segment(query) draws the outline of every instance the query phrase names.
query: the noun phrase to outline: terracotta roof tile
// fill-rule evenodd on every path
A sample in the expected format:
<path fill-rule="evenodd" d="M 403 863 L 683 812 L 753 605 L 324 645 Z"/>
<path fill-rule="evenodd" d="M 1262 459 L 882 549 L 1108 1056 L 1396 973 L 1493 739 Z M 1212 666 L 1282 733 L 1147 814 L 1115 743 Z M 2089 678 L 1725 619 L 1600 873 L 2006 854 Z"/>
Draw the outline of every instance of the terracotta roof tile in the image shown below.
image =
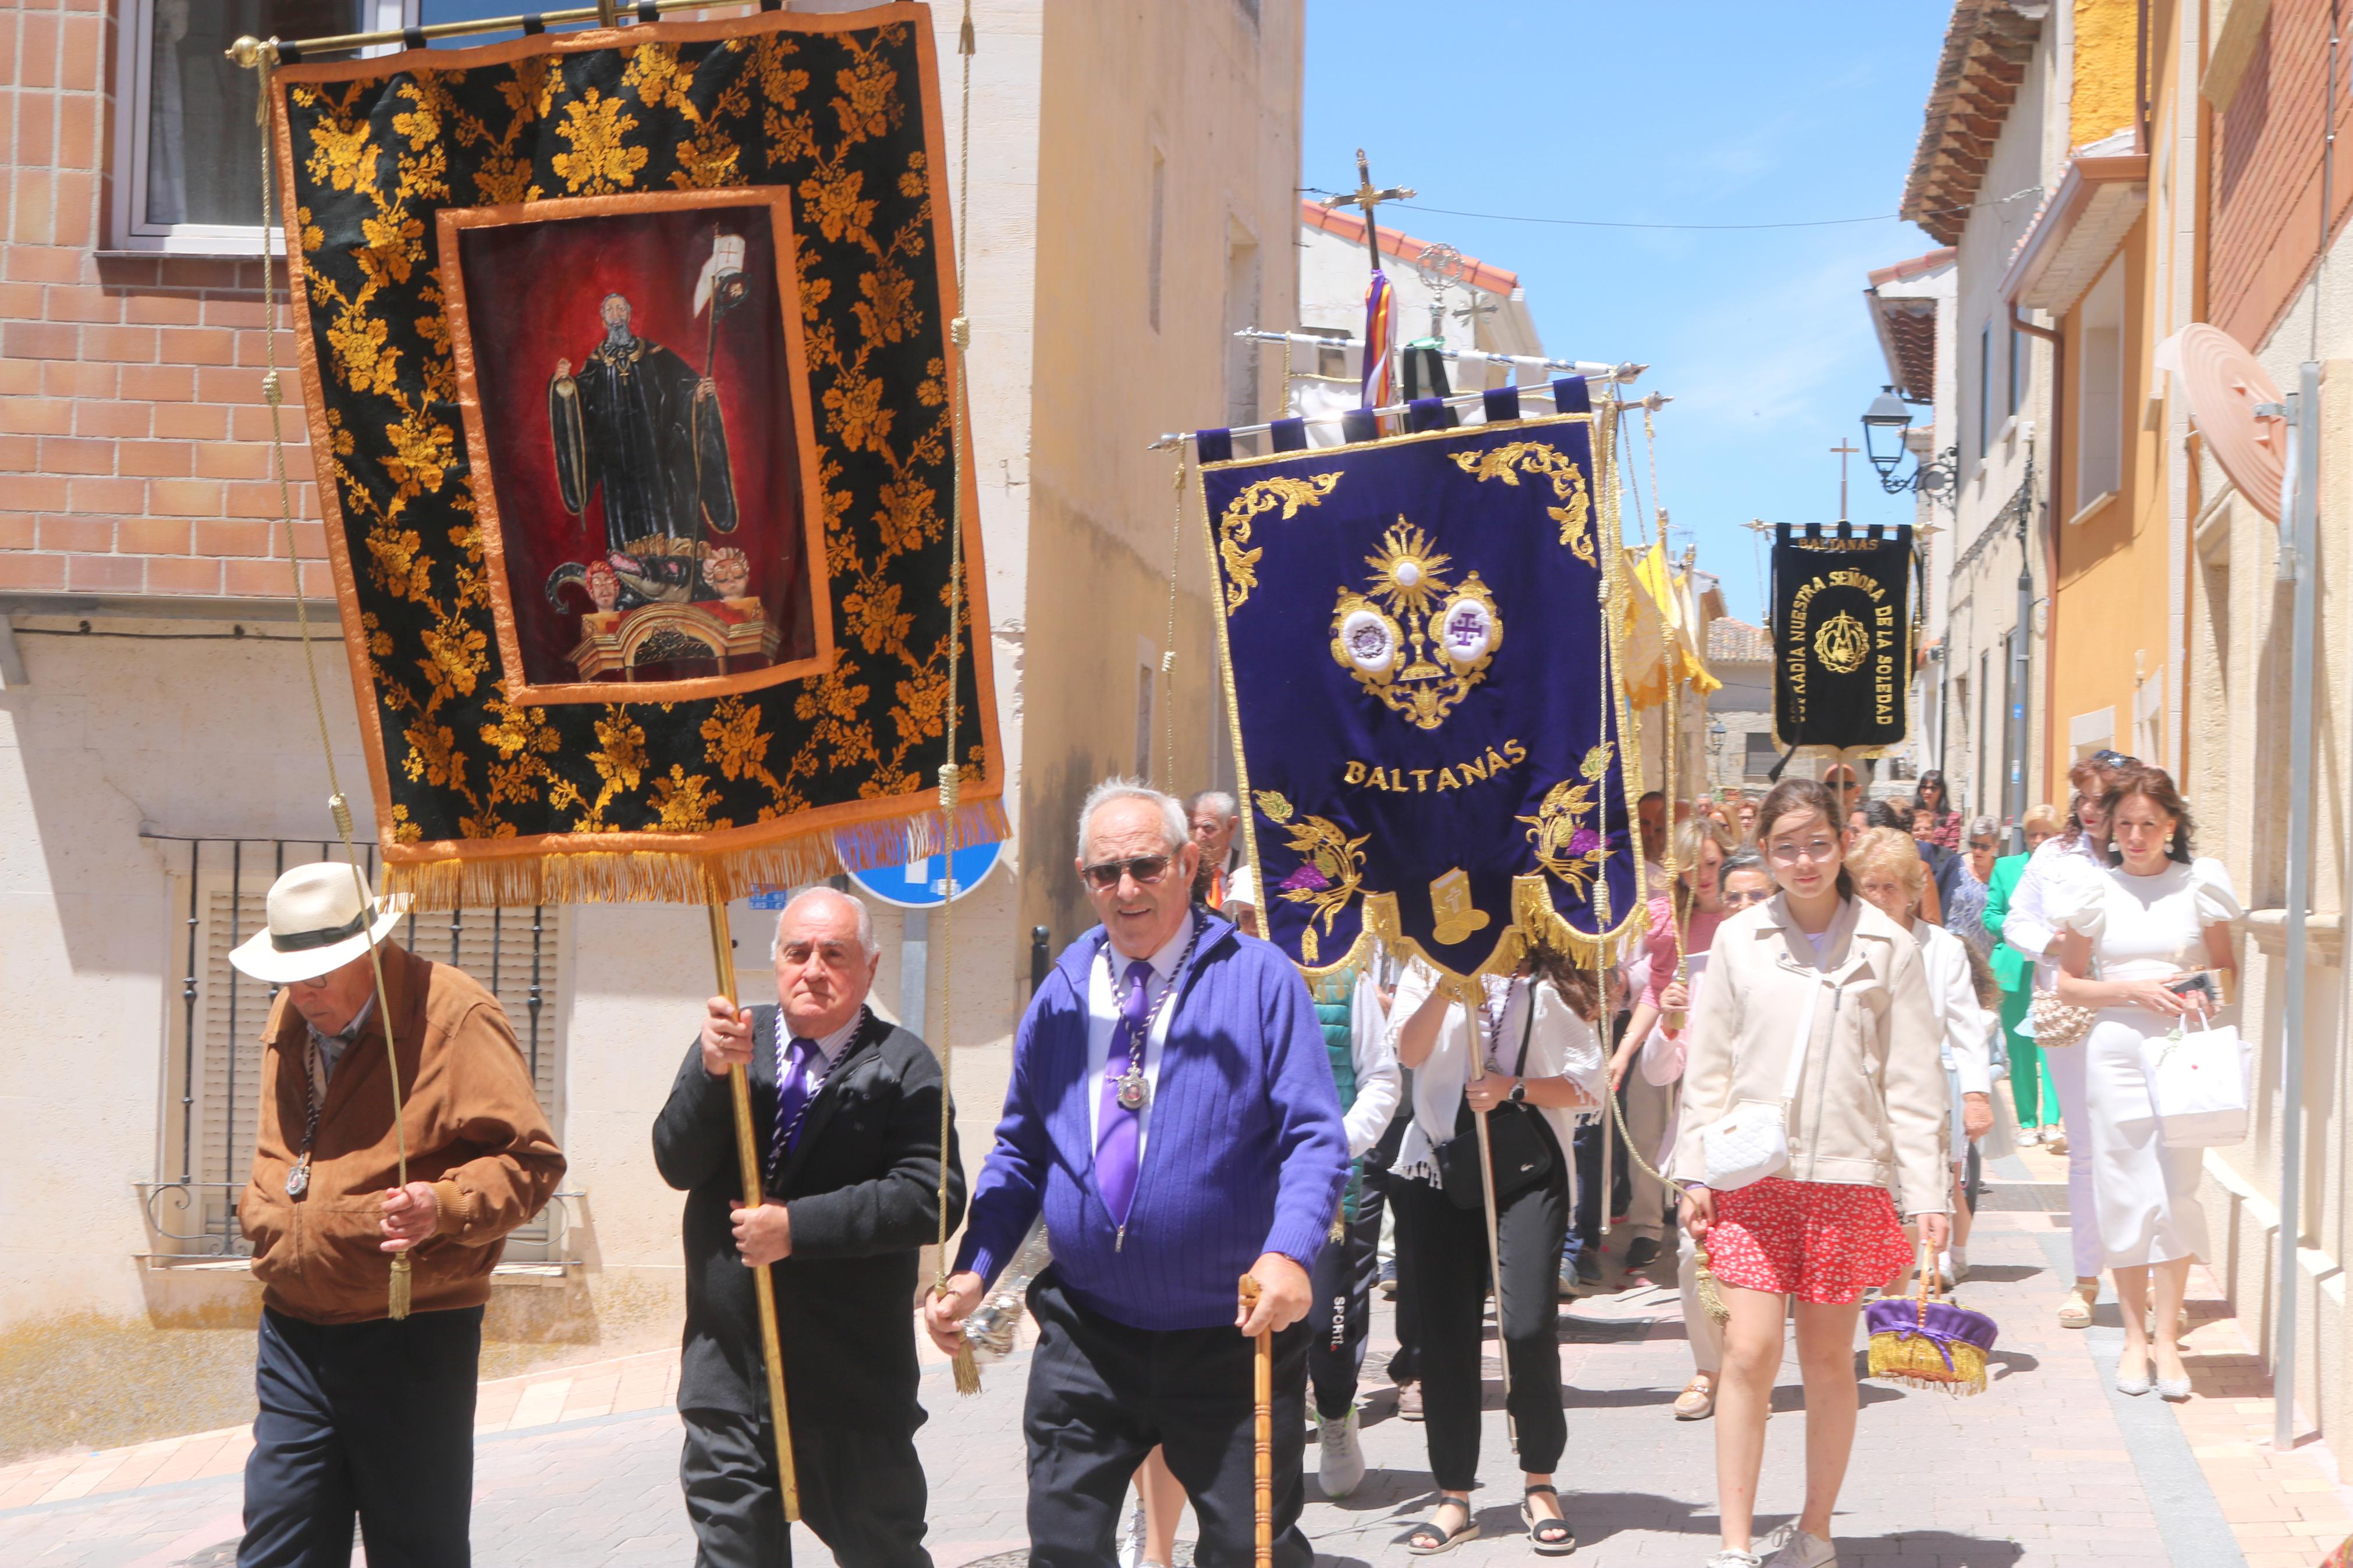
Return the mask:
<path fill-rule="evenodd" d="M 1329 209 L 1313 198 L 1301 198 L 1302 221 L 1308 226 L 1345 238 L 1360 247 L 1364 243 L 1365 220 L 1360 215 Z M 1464 280 L 1480 290 L 1506 296 L 1520 286 L 1516 274 L 1465 256 L 1463 259 Z M 1383 255 L 1410 265 L 1431 243 L 1383 225 L 1378 230 L 1380 250 Z"/>
<path fill-rule="evenodd" d="M 2040 16 L 2023 16 L 2011 0 L 1956 0 L 1900 211 L 1944 245 L 1957 241 L 1980 193 L 1988 161 L 2023 79 L 2042 25 Z"/>
<path fill-rule="evenodd" d="M 1768 662 L 1772 657 L 1769 634 L 1762 628 L 1728 616 L 1713 620 L 1708 628 L 1706 656 L 1711 664 L 1721 662 Z"/>

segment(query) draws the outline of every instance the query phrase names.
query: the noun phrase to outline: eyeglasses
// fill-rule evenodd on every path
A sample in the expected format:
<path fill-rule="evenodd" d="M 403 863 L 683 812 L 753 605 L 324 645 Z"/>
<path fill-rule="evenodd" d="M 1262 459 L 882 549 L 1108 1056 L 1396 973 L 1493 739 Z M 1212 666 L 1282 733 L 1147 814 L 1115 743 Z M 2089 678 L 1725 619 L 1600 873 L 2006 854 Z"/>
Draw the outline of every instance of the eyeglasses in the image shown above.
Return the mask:
<path fill-rule="evenodd" d="M 1083 868 L 1082 874 L 1092 886 L 1102 890 L 1110 890 L 1119 886 L 1124 877 L 1131 878 L 1141 886 L 1156 883 L 1166 874 L 1172 862 L 1172 857 L 1165 854 L 1136 857 L 1091 865 Z"/>
<path fill-rule="evenodd" d="M 1840 848 L 1834 840 L 1817 838 L 1800 846 L 1788 842 L 1768 846 L 1767 854 L 1774 860 L 1785 863 L 1792 863 L 1802 860 L 1820 863 L 1835 858 Z"/>
<path fill-rule="evenodd" d="M 1723 902 L 1728 906 L 1744 907 L 1749 904 L 1766 901 L 1772 896 L 1772 889 L 1768 888 L 1743 890 L 1724 889 L 1720 895 Z"/>

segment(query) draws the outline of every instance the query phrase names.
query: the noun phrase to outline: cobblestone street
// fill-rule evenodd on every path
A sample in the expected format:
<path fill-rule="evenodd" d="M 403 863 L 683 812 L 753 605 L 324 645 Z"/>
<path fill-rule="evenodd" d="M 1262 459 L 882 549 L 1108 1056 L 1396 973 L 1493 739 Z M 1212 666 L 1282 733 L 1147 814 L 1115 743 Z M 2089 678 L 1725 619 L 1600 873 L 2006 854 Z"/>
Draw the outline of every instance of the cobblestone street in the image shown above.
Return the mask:
<path fill-rule="evenodd" d="M 2353 1500 L 2317 1444 L 2274 1456 L 2268 1386 L 2243 1335 L 2203 1279 L 2192 1291 L 2194 1400 L 2179 1408 L 2108 1391 L 2116 1331 L 2112 1304 L 2087 1334 L 2059 1330 L 2050 1313 L 2066 1232 L 2055 1161 L 2013 1163 L 1979 1215 L 1966 1299 L 2003 1324 L 1991 1389 L 1965 1401 L 1865 1383 L 1861 1436 L 1837 1523 L 1841 1563 L 1850 1568 L 2059 1568 L 2074 1564 L 2170 1563 L 2176 1568 L 2307 1568 L 2353 1529 Z M 662 1353 L 483 1385 L 473 1544 L 483 1568 L 633 1568 L 691 1563 L 693 1549 L 676 1486 L 675 1357 Z M 1561 1337 L 1571 1439 L 1561 1478 L 1583 1563 L 1621 1568 L 1697 1564 L 1714 1543 L 1712 1426 L 1672 1421 L 1667 1405 L 1690 1373 L 1672 1292 L 1638 1279 L 1566 1311 Z M 60 1456 L 0 1471 L 0 1562 L 26 1568 L 216 1568 L 234 1560 L 244 1434 L 227 1431 L 104 1453 Z M 1019 1417 L 1023 1358 L 988 1369 L 982 1395 L 959 1401 L 941 1363 L 924 1376 L 932 1549 L 939 1568 L 958 1568 L 1025 1547 Z M 1366 1482 L 1345 1500 L 1322 1500 L 1311 1479 L 1305 1527 L 1328 1563 L 1405 1563 L 1402 1532 L 1430 1504 L 1421 1428 L 1396 1417 L 1393 1394 L 1377 1372 L 1366 1380 Z M 1498 1383 L 1491 1381 L 1479 1539 L 1453 1555 L 1464 1563 L 1527 1556 L 1507 1458 Z M 1759 1522 L 1778 1523 L 1799 1501 L 1800 1457 L 1795 1419 L 1768 1448 Z M 1786 1365 L 1775 1407 L 1794 1417 L 1799 1402 L 1794 1362 Z M 798 1561 L 830 1562 L 820 1544 L 798 1532 Z M 1388 1327 L 1381 1311 L 1371 1367 L 1381 1366 Z"/>

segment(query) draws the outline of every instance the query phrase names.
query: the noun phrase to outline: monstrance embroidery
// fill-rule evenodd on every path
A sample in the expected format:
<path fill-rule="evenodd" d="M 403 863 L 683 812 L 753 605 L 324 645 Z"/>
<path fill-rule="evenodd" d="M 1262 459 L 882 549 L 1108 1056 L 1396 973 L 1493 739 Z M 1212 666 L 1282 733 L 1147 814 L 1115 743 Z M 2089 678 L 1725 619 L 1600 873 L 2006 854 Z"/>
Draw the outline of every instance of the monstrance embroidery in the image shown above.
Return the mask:
<path fill-rule="evenodd" d="M 1493 597 L 1474 570 L 1455 585 L 1447 581 L 1451 557 L 1432 548 L 1430 540 L 1401 516 L 1366 563 L 1372 569 L 1367 594 L 1344 588 L 1338 592 L 1333 623 L 1332 656 L 1364 689 L 1409 722 L 1427 731 L 1436 729 L 1480 680 L 1503 639 L 1504 627 Z"/>

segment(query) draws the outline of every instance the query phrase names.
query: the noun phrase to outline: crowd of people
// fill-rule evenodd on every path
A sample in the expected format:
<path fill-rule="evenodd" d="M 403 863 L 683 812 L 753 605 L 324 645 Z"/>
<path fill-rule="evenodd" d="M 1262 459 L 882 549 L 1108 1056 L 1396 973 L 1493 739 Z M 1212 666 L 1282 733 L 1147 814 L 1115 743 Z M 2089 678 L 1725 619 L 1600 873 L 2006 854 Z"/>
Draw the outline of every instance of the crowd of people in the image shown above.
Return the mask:
<path fill-rule="evenodd" d="M 1429 967 L 1384 956 L 1315 988 L 1348 1107 L 1351 1207 L 1316 1266 L 1312 1413 L 1323 1492 L 1344 1497 L 1365 1475 L 1356 1398 L 1370 1279 L 1395 1297 L 1398 1348 L 1387 1364 L 1400 1415 L 1425 1423 L 1435 1504 L 1405 1540 L 1414 1554 L 1437 1554 L 1473 1537 L 1483 1313 L 1493 1296 L 1531 1550 L 1546 1555 L 1575 1547 L 1551 1474 L 1565 1441 L 1556 1338 L 1560 1301 L 1674 1271 L 1694 1365 L 1671 1410 L 1677 1420 L 1716 1419 L 1723 1542 L 1710 1568 L 1832 1563 L 1829 1524 L 1855 1429 L 1854 1332 L 1861 1306 L 1877 1294 L 1967 1279 L 1971 1210 L 1983 1163 L 2037 1143 L 2069 1160 L 2078 1263 L 2058 1321 L 2084 1327 L 2108 1270 L 2133 1321 L 2116 1378 L 2123 1392 L 2187 1394 L 2178 1344 L 2186 1265 L 2205 1246 L 2193 1153 L 2164 1147 L 2139 1085 L 2143 1047 L 2196 1005 L 2168 986 L 2195 970 L 2230 970 L 2233 900 L 2220 866 L 2189 858 L 2188 809 L 2163 772 L 2107 753 L 2073 769 L 2070 807 L 2025 813 L 2017 855 L 2002 821 L 1954 810 L 1940 773 L 1924 774 L 1911 794 L 1868 798 L 1851 769 L 1750 795 L 1676 803 L 1648 794 L 1635 814 L 1651 894 L 1638 940 L 1599 973 L 1539 945 L 1512 977 L 1487 976 L 1476 1011 L 1456 1005 Z M 1767 1410 L 1787 1319 L 1793 1320 L 1807 1395 L 1807 1493 L 1799 1518 L 1761 1545 L 1750 1530 Z M 1234 803 L 1211 792 L 1187 803 L 1203 891 L 1248 935 L 1260 933 L 1259 894 L 1231 849 Z M 1496 1179 L 1496 1248 L 1442 1152 L 1483 1113 L 1541 1150 L 1525 1179 Z M 1710 1182 L 1708 1127 L 1740 1107 L 1782 1106 L 1790 1142 L 1785 1168 L 1736 1186 Z M 1167 1563 L 1183 1489 L 1145 1484 L 1127 1562 Z M 2037 991 L 2097 1016 L 2079 1047 L 2039 1047 L 2029 1016 Z M 1721 1326 L 1702 1306 L 1695 1263 L 1704 1245 L 1731 1319 Z M 1368 1106 L 1396 1110 L 1385 1134 Z"/>
<path fill-rule="evenodd" d="M 1681 1289 L 1693 1367 L 1672 1416 L 1714 1420 L 1721 1541 L 1707 1568 L 1822 1568 L 1857 1424 L 1856 1326 L 1868 1298 L 1966 1279 L 1972 1162 L 2034 1142 L 2068 1160 L 2075 1269 L 2058 1321 L 2084 1327 L 2106 1272 L 2124 1308 L 2120 1392 L 2187 1397 L 2179 1340 L 2188 1264 L 2208 1248 L 2194 1151 L 2168 1145 L 2149 1100 L 2148 1045 L 2228 997 L 2238 903 L 2220 866 L 2193 857 L 2191 812 L 2163 771 L 2107 752 L 2075 764 L 2068 809 L 2028 812 L 2025 852 L 2004 856 L 2004 824 L 1955 813 L 1933 773 L 1908 799 L 1864 799 L 1851 771 L 1718 800 L 1641 799 L 1634 816 L 1649 896 L 1628 938 L 1597 958 L 1514 938 L 1515 965 L 1463 988 L 1417 958 L 1377 952 L 1308 974 L 1259 935 L 1263 912 L 1227 795 L 1180 800 L 1125 779 L 1096 785 L 1076 819 L 1072 869 L 1097 919 L 1038 984 L 1019 1026 L 1002 1112 L 967 1193 L 939 1062 L 920 1037 L 867 1005 L 881 954 L 865 905 L 828 888 L 800 892 L 777 917 L 774 1007 L 711 997 L 651 1134 L 660 1173 L 685 1194 L 681 1498 L 708 1568 L 788 1564 L 784 1499 L 849 1568 L 928 1568 L 913 1300 L 922 1246 L 962 1223 L 961 1246 L 919 1321 L 943 1351 L 965 1347 L 967 1319 L 1042 1230 L 1052 1258 L 1026 1285 L 1038 1335 L 1023 1392 L 1032 1563 L 1170 1565 L 1179 1514 L 1191 1507 L 1199 1563 L 1249 1562 L 1259 1526 L 1253 1450 L 1271 1447 L 1272 1560 L 1305 1568 L 1314 1553 L 1299 1526 L 1312 1428 L 1321 1491 L 1344 1497 L 1364 1480 L 1360 1389 L 1377 1291 L 1394 1293 L 1396 1412 L 1424 1426 L 1432 1502 L 1402 1540 L 1413 1555 L 1442 1554 L 1477 1535 L 1488 1303 L 1493 1299 L 1525 1539 L 1535 1555 L 1573 1552 L 1575 1501 L 1555 1481 L 1567 1440 L 1558 1332 L 1562 1301 L 1634 1277 Z M 502 1238 L 544 1204 L 565 1169 L 495 999 L 456 969 L 408 954 L 350 866 L 289 870 L 237 966 L 282 988 L 269 1026 L 254 1171 L 239 1211 L 266 1290 L 242 1564 L 341 1562 L 357 1514 L 374 1563 L 464 1563 L 482 1303 Z M 1805 1489 L 1799 1514 L 1771 1537 L 1754 1531 L 1767 1409 L 1791 1323 L 1805 1390 Z M 777 1428 L 759 1325 L 772 1309 L 785 1346 L 789 1438 Z M 1271 1342 L 1271 1427 L 1253 1399 L 1253 1344 Z M 737 1165 L 747 1139 L 760 1157 L 762 1201 L 745 1204 Z"/>

